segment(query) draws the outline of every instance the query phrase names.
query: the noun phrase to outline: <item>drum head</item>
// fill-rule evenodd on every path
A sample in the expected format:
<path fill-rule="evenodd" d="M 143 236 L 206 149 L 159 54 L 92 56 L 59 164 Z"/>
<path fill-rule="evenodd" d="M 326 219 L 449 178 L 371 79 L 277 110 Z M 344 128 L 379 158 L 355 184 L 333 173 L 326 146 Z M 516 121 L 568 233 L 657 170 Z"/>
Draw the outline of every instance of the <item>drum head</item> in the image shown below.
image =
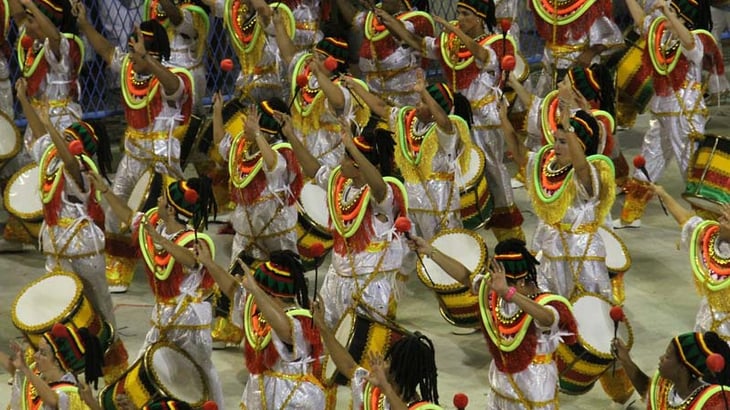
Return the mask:
<path fill-rule="evenodd" d="M 348 348 L 351 342 L 355 324 L 355 316 L 350 309 L 340 320 L 340 321 L 335 332 L 335 337 L 340 343 L 344 347 Z M 324 363 L 324 373 L 325 379 L 330 383 L 337 372 L 337 368 L 332 358 L 328 356 Z"/>
<path fill-rule="evenodd" d="M 311 221 L 324 231 L 328 231 L 329 213 L 329 209 L 327 205 L 326 192 L 325 190 L 310 181 L 304 184 L 302 188 L 299 200 L 299 207 L 300 213 L 308 216 Z"/>
<path fill-rule="evenodd" d="M 631 267 L 631 261 L 629 252 L 622 240 L 612 231 L 603 227 L 599 227 L 598 232 L 604 242 L 606 253 L 606 265 L 609 271 L 614 272 L 625 272 Z"/>
<path fill-rule="evenodd" d="M 441 252 L 458 260 L 474 274 L 484 273 L 488 254 L 487 248 L 483 239 L 475 232 L 462 229 L 453 229 L 442 231 L 431 239 L 431 245 Z M 426 286 L 438 291 L 456 291 L 465 287 L 449 275 L 430 258 L 422 256 L 423 266 L 419 263 L 417 267 L 418 277 Z"/>
<path fill-rule="evenodd" d="M 197 407 L 207 400 L 208 394 L 208 388 L 204 378 L 202 369 L 194 362 L 186 352 L 174 345 L 165 343 L 159 343 L 150 347 L 145 354 L 145 363 L 150 370 L 154 379 L 165 395 L 189 403 L 192 407 Z"/>
<path fill-rule="evenodd" d="M 4 113 L 0 111 L 0 160 L 4 160 L 12 158 L 19 152 L 21 145 L 21 135 L 11 119 Z"/>
<path fill-rule="evenodd" d="M 699 194 L 692 194 L 684 193 L 682 195 L 684 199 L 694 207 L 719 215 L 723 214 L 722 213 L 722 204 L 712 199 L 706 198 Z"/>
<path fill-rule="evenodd" d="M 40 194 L 40 184 L 39 167 L 34 164 L 29 164 L 12 176 L 6 187 L 4 194 L 4 203 L 8 212 L 17 217 L 23 220 L 29 221 L 40 220 L 43 218 L 43 206 Z"/>
<path fill-rule="evenodd" d="M 473 146 L 470 149 L 470 154 L 468 168 L 465 172 L 456 174 L 456 182 L 461 191 L 466 191 L 478 182 L 484 171 L 485 157 L 480 148 Z"/>
<path fill-rule="evenodd" d="M 21 331 L 31 333 L 41 333 L 50 329 L 55 324 L 63 321 L 74 311 L 82 295 L 83 286 L 79 279 L 73 274 L 62 272 L 56 272 L 45 276 L 31 283 L 21 290 L 14 302 L 11 310 L 13 323 Z"/>
<path fill-rule="evenodd" d="M 152 171 L 148 170 L 143 173 L 134 187 L 127 202 L 129 208 L 134 211 L 141 211 L 148 197 L 149 192 L 154 174 Z"/>
<path fill-rule="evenodd" d="M 513 71 L 515 76 L 518 80 L 518 81 L 522 82 L 526 80 L 529 74 L 529 67 L 527 63 L 522 55 L 518 53 L 515 59 L 515 67 Z"/>
<path fill-rule="evenodd" d="M 610 310 L 612 306 L 606 299 L 597 295 L 585 295 L 578 298 L 573 304 L 573 313 L 578 325 L 578 336 L 581 343 L 585 349 L 599 357 L 611 359 L 611 351 L 611 343 L 614 333 L 614 324 L 610 316 Z M 619 323 L 617 336 L 630 348 L 633 343 L 633 335 L 627 319 Z"/>

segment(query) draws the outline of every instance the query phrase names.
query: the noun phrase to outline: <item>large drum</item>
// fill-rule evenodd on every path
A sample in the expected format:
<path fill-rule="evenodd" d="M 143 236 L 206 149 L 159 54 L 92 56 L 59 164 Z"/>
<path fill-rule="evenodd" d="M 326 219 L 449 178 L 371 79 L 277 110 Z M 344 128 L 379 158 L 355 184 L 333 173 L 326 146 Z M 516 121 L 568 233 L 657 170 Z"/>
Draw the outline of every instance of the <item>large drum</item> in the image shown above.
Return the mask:
<path fill-rule="evenodd" d="M 472 293 L 470 288 L 458 282 L 428 257 L 422 257 L 423 264 L 418 264 L 417 269 L 418 277 L 424 285 L 434 291 L 439 303 L 439 311 L 446 321 L 455 326 L 473 328 L 480 326 L 480 313 L 478 296 Z M 475 232 L 463 229 L 453 229 L 441 231 L 431 239 L 431 245 L 442 253 L 457 259 L 474 274 L 485 274 L 487 267 L 488 250 L 484 240 Z"/>
<path fill-rule="evenodd" d="M 17 155 L 21 147 L 21 137 L 19 132 L 12 120 L 4 113 L 0 111 L 0 167 L 6 163 L 10 159 Z"/>
<path fill-rule="evenodd" d="M 601 226 L 597 232 L 601 237 L 605 246 L 606 256 L 605 262 L 611 280 L 613 300 L 614 303 L 619 304 L 623 303 L 625 299 L 624 275 L 630 268 L 632 264 L 630 254 L 622 239 L 611 230 Z"/>
<path fill-rule="evenodd" d="M 4 191 L 4 205 L 6 210 L 21 221 L 24 227 L 31 237 L 37 239 L 43 219 L 43 206 L 40 194 L 40 173 L 37 164 L 28 164 L 11 177 Z"/>
<path fill-rule="evenodd" d="M 109 410 L 118 410 L 116 397 L 122 393 L 127 396 L 135 408 L 141 408 L 152 401 L 165 397 L 188 403 L 195 408 L 200 407 L 208 398 L 208 383 L 202 370 L 187 353 L 172 343 L 164 342 L 159 342 L 150 346 L 140 358 L 115 382 L 104 387 L 99 394 L 99 402 L 102 408 Z"/>
<path fill-rule="evenodd" d="M 391 346 L 409 332 L 393 323 L 386 325 L 359 314 L 354 314 L 351 309 L 341 319 L 336 328 L 335 337 L 342 345 L 346 347 L 353 358 L 359 365 L 369 370 L 371 368 L 368 358 L 371 353 L 384 355 Z M 329 385 L 337 384 L 346 385 L 349 381 L 337 371 L 336 364 L 327 355 L 324 362 L 324 380 Z"/>
<path fill-rule="evenodd" d="M 488 187 L 485 171 L 485 154 L 476 146 L 470 148 L 470 157 L 469 166 L 466 172 L 456 178 L 460 193 L 460 214 L 464 228 L 472 230 L 478 229 L 485 225 L 489 220 L 493 211 L 494 205 Z"/>
<path fill-rule="evenodd" d="M 614 361 L 611 351 L 611 343 L 614 336 L 614 324 L 610 317 L 611 303 L 603 297 L 595 294 L 586 294 L 577 298 L 573 303 L 573 313 L 578 325 L 577 342 L 572 345 L 560 344 L 554 356 L 559 370 L 559 381 L 561 391 L 568 394 L 579 395 L 588 392 L 599 378 L 607 371 Z M 630 349 L 633 343 L 633 335 L 630 324 L 625 320 L 619 323 L 618 335 Z"/>
<path fill-rule="evenodd" d="M 225 131 L 234 137 L 243 132 L 245 121 L 245 109 L 243 105 L 238 99 L 234 98 L 225 103 L 223 107 L 222 114 Z M 219 159 L 220 157 L 217 151 L 217 146 L 213 144 L 213 124 L 211 119 L 202 128 L 202 130 L 198 133 L 197 140 L 194 145 L 197 150 L 204 155 Z"/>
<path fill-rule="evenodd" d="M 145 212 L 153 207 L 157 206 L 157 199 L 161 192 L 161 176 L 147 169 L 140 177 L 134 187 L 127 202 L 127 206 L 134 212 Z M 159 181 L 155 181 L 155 177 L 159 179 Z"/>
<path fill-rule="evenodd" d="M 332 236 L 328 227 L 329 219 L 329 214 L 325 190 L 315 184 L 311 180 L 303 185 L 297 204 L 298 212 L 298 220 L 296 225 L 297 237 L 297 247 L 304 266 L 305 270 L 311 270 L 321 265 L 326 255 L 333 245 L 333 241 Z M 312 248 L 315 243 L 321 243 L 326 251 L 321 255 L 314 255 Z"/>
<path fill-rule="evenodd" d="M 653 86 L 653 81 L 651 76 L 652 70 L 642 70 L 643 64 L 643 54 L 646 47 L 646 40 L 633 30 L 626 34 L 627 50 L 619 62 L 617 68 L 617 81 L 616 85 L 618 97 L 617 114 L 617 121 L 620 126 L 630 126 L 638 114 L 643 113 L 654 93 Z"/>
<path fill-rule="evenodd" d="M 682 196 L 693 206 L 717 214 L 721 214 L 721 204 L 730 203 L 730 134 L 727 128 L 708 132 L 695 153 L 689 168 L 686 188 Z"/>
<path fill-rule="evenodd" d="M 74 324 L 77 328 L 86 327 L 93 334 L 98 336 L 103 346 L 107 347 L 113 341 L 113 330 L 94 310 L 90 302 L 83 294 L 83 285 L 76 275 L 72 273 L 58 271 L 50 273 L 26 285 L 15 298 L 11 310 L 12 321 L 15 327 L 22 332 L 32 346 L 37 347 L 44 333 L 51 330 L 55 323 Z"/>

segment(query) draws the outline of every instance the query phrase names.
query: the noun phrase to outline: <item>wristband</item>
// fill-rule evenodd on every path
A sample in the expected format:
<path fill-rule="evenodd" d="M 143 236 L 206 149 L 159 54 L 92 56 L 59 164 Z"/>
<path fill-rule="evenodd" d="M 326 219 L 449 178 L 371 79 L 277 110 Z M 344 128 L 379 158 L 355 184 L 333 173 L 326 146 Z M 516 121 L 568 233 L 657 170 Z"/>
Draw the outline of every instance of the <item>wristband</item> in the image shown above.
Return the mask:
<path fill-rule="evenodd" d="M 509 287 L 507 292 L 506 293 L 502 298 L 508 302 L 511 302 L 512 299 L 517 292 L 517 289 L 514 287 Z"/>

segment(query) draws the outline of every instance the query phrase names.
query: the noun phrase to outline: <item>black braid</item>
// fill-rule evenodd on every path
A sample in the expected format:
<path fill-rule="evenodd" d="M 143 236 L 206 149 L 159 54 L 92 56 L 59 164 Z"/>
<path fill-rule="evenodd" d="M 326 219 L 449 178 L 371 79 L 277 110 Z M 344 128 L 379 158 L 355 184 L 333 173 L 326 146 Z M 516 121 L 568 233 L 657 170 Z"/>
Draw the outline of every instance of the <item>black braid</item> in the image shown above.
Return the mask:
<path fill-rule="evenodd" d="M 726 386 L 730 386 L 730 347 L 727 343 L 723 341 L 717 333 L 712 331 L 708 331 L 703 334 L 703 339 L 707 347 L 714 353 L 720 354 L 725 360 L 726 365 L 720 372 L 713 375 L 710 371 L 709 374 L 703 375 L 703 380 L 709 383 L 713 383 Z"/>
<path fill-rule="evenodd" d="M 104 355 L 102 347 L 98 337 L 90 333 L 87 328 L 79 328 L 78 331 L 85 349 L 84 359 L 85 365 L 84 374 L 86 383 L 93 385 L 94 389 L 98 389 L 98 378 L 103 376 L 102 368 L 104 360 Z"/>
<path fill-rule="evenodd" d="M 471 128 L 473 121 L 473 117 L 472 112 L 471 105 L 467 98 L 463 94 L 454 92 L 453 96 L 454 100 L 454 114 L 462 118 L 467 124 Z"/>
<path fill-rule="evenodd" d="M 109 182 L 108 174 L 106 173 L 112 171 L 113 154 L 112 156 L 110 143 L 106 128 L 102 122 L 93 120 L 88 120 L 86 121 L 94 131 L 97 139 L 97 145 L 96 158 L 100 173 Z"/>
<path fill-rule="evenodd" d="M 197 178 L 192 178 L 187 181 L 188 186 L 194 189 L 198 194 L 198 200 L 196 204 L 195 210 L 190 220 L 191 225 L 196 229 L 207 228 L 210 215 L 212 214 L 214 218 L 217 214 L 217 203 L 213 194 L 212 187 L 212 182 L 210 178 L 204 175 Z"/>
<path fill-rule="evenodd" d="M 437 370 L 435 360 L 435 352 L 433 344 L 426 336 L 417 332 L 413 335 L 407 335 L 393 344 L 388 351 L 385 358 L 390 360 L 389 372 L 396 384 L 402 398 L 406 401 L 413 401 L 416 397 L 416 388 L 419 387 L 420 398 L 438 405 Z"/>
<path fill-rule="evenodd" d="M 169 40 L 167 33 L 163 26 L 155 20 L 148 20 L 140 23 L 140 30 L 150 32 L 154 35 L 152 41 L 147 41 L 144 43 L 146 51 L 156 53 L 158 53 L 160 60 L 164 61 L 169 60 L 171 51 L 170 49 Z M 137 34 L 132 34 L 133 38 Z"/>
<path fill-rule="evenodd" d="M 363 130 L 361 134 L 368 144 L 374 147 L 374 151 L 367 153 L 363 151 L 363 155 L 374 165 L 378 167 L 382 176 L 392 176 L 394 165 L 394 152 L 395 142 L 393 138 L 393 134 L 389 131 L 378 127 L 379 120 L 376 116 L 371 116 L 370 120 Z"/>
<path fill-rule="evenodd" d="M 528 266 L 527 270 L 527 274 L 525 278 L 526 282 L 531 283 L 537 286 L 537 273 L 536 266 L 540 264 L 534 256 L 528 250 L 524 241 L 516 238 L 512 238 L 499 242 L 495 247 L 495 255 L 518 253 L 522 255 Z"/>
<path fill-rule="evenodd" d="M 595 64 L 590 67 L 595 76 L 600 88 L 600 109 L 607 112 L 615 117 L 615 94 L 614 83 L 608 70 L 605 65 Z"/>
<path fill-rule="evenodd" d="M 270 261 L 275 264 L 283 267 L 292 274 L 294 282 L 294 296 L 299 306 L 306 309 L 310 309 L 310 301 L 308 295 L 308 290 L 306 280 L 304 276 L 304 270 L 299 255 L 289 250 L 285 250 L 281 251 L 275 251 L 270 253 Z"/>

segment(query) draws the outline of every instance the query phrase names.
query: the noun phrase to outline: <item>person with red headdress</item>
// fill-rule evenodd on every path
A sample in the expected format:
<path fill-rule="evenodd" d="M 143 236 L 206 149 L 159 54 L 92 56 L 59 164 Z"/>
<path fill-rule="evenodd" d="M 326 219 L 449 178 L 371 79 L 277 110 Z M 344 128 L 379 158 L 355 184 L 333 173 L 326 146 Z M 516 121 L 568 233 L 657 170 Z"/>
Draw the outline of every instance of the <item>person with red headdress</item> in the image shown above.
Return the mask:
<path fill-rule="evenodd" d="M 83 374 L 85 382 L 97 386 L 97 380 L 102 374 L 103 351 L 100 341 L 85 328 L 77 328 L 72 324 L 55 323 L 50 331 L 43 333 L 37 349 L 33 355 L 33 364 L 27 365 L 22 347 L 16 343 L 11 345 L 13 352 L 12 358 L 0 351 L 0 364 L 14 377 L 9 410 L 27 410 L 44 409 L 75 410 L 87 408 L 79 392 L 79 375 Z"/>
<path fill-rule="evenodd" d="M 109 349 L 105 358 L 105 380 L 114 381 L 127 367 L 127 352 L 116 331 L 116 322 L 110 293 L 106 284 L 104 253 L 105 236 L 103 231 L 104 215 L 101 205 L 101 194 L 84 171 L 90 169 L 95 171 L 99 168 L 104 176 L 111 168 L 112 157 L 107 136 L 103 126 L 80 121 L 72 124 L 61 133 L 56 130 L 46 110 L 36 112 L 26 95 L 26 79 L 20 78 L 17 83 L 18 99 L 29 124 L 33 138 L 30 152 L 33 159 L 39 165 L 42 181 L 40 194 L 43 205 L 44 219 L 40 232 L 39 247 L 46 256 L 46 272 L 62 271 L 75 273 L 83 284 L 84 294 L 111 329 L 94 329 L 99 337 L 103 334 L 115 337 L 102 340 L 105 350 Z M 92 159 L 93 154 L 97 156 L 99 167 Z"/>
<path fill-rule="evenodd" d="M 637 391 L 647 401 L 647 410 L 684 409 L 727 410 L 730 406 L 730 377 L 730 368 L 727 364 L 730 359 L 730 348 L 714 331 L 684 333 L 674 337 L 669 343 L 664 354 L 660 356 L 658 369 L 652 377 L 645 374 L 633 361 L 625 344 L 618 339 L 614 339 L 612 346 L 615 357 L 627 371 L 631 380 Z"/>
<path fill-rule="evenodd" d="M 386 322 L 395 317 L 398 298 L 398 276 L 406 250 L 395 230 L 396 217 L 405 215 L 407 211 L 407 195 L 401 182 L 390 176 L 393 169 L 393 143 L 391 135 L 387 131 L 376 128 L 376 122 L 372 121 L 359 137 L 353 137 L 346 119 L 341 120 L 342 140 L 347 152 L 340 165 L 333 169 L 319 162 L 303 148 L 302 144 L 293 133 L 291 119 L 285 115 L 277 115 L 282 124 L 282 131 L 292 145 L 305 175 L 314 179 L 320 187 L 325 189 L 334 243 L 331 263 L 319 293 L 326 304 L 328 326 L 335 327 L 347 312 L 362 314 L 377 322 Z"/>
<path fill-rule="evenodd" d="M 527 249 L 523 241 L 514 238 L 497 243 L 488 276 L 475 275 L 458 261 L 439 251 L 422 238 L 414 236 L 409 245 L 420 254 L 427 255 L 457 281 L 478 291 L 482 323 L 492 360 L 488 375 L 489 392 L 487 396 L 487 408 L 504 410 L 539 409 L 558 409 L 558 369 L 551 357 L 560 343 L 576 343 L 577 326 L 570 302 L 562 296 L 541 291 L 537 283 L 538 276 L 537 267 L 539 263 Z"/>
<path fill-rule="evenodd" d="M 319 330 L 313 326 L 306 280 L 301 262 L 297 254 L 288 250 L 271 252 L 269 260 L 262 263 L 254 270 L 238 257 L 233 261 L 230 273 L 215 263 L 206 249 L 201 248 L 197 258 L 211 273 L 223 293 L 234 301 L 232 316 L 245 330 L 245 361 L 249 375 L 240 404 L 242 409 L 253 410 L 298 409 L 320 410 L 325 408 L 325 397 L 324 388 L 320 380 L 322 368 L 321 359 L 323 348 Z M 241 278 L 236 280 L 233 275 Z"/>
<path fill-rule="evenodd" d="M 435 28 L 429 10 L 428 2 L 404 0 L 387 0 L 380 2 L 371 10 L 359 11 L 352 2 L 345 0 L 337 0 L 337 4 L 344 17 L 362 36 L 362 44 L 359 51 L 359 69 L 372 93 L 393 106 L 416 105 L 421 99 L 413 89 L 417 77 L 415 73 L 425 67 L 418 48 L 404 47 L 402 43 L 377 16 L 375 10 L 381 9 L 402 23 L 405 29 L 421 37 L 434 35 Z"/>
<path fill-rule="evenodd" d="M 152 327 L 147 334 L 139 353 L 141 357 L 149 346 L 161 340 L 173 343 L 188 353 L 205 374 L 212 399 L 223 409 L 223 393 L 218 374 L 212 361 L 212 307 L 208 300 L 215 290 L 215 282 L 207 268 L 199 264 L 193 251 L 197 243 L 197 253 L 204 246 L 212 256 L 215 250 L 212 238 L 199 230 L 207 226 L 209 215 L 217 212 L 210 179 L 206 177 L 178 180 L 168 177 L 164 178 L 156 207 L 144 212 L 134 212 L 108 187 L 99 174 L 90 172 L 96 186 L 100 190 L 112 210 L 120 220 L 130 221 L 138 251 L 141 252 L 150 287 L 155 297 L 151 318 Z"/>
<path fill-rule="evenodd" d="M 303 184 L 301 169 L 290 145 L 282 140 L 279 124 L 273 116 L 275 112 L 287 113 L 288 107 L 281 99 L 277 98 L 262 101 L 247 111 L 243 131 L 234 137 L 224 130 L 222 112 L 222 97 L 217 93 L 213 99 L 213 138 L 221 157 L 226 161 L 232 190 L 231 199 L 237 204 L 230 219 L 235 233 L 231 251 L 232 259 L 241 258 L 249 264 L 255 264 L 269 260 L 270 252 L 287 250 L 298 253 L 296 226 L 297 221 L 297 203 Z M 230 326 L 225 316 L 217 315 L 212 336 L 217 342 L 240 343 L 240 331 Z M 227 312 L 227 298 L 222 294 L 216 310 L 218 314 Z"/>
<path fill-rule="evenodd" d="M 521 228 L 523 218 L 514 201 L 509 172 L 504 163 L 504 139 L 499 124 L 498 100 L 502 93 L 498 86 L 499 81 L 500 57 L 518 52 L 516 43 L 494 33 L 496 23 L 494 2 L 490 0 L 462 0 L 457 3 L 457 22 L 453 24 L 438 16 L 433 19 L 445 29 L 440 37 L 428 36 L 421 37 L 405 31 L 390 15 L 379 13 L 385 25 L 413 49 L 420 50 L 428 58 L 439 61 L 448 87 L 454 92 L 464 96 L 470 105 L 472 113 L 470 124 L 471 141 L 483 151 L 486 159 L 484 167 L 490 193 L 494 203 L 494 210 L 486 226 L 491 229 L 498 240 L 514 237 L 524 239 L 524 233 Z M 510 52 L 505 48 L 509 42 Z"/>
<path fill-rule="evenodd" d="M 123 104 L 127 125 L 124 138 L 124 154 L 117 168 L 112 187 L 114 194 L 127 201 L 144 173 L 150 171 L 182 179 L 181 158 L 181 139 L 185 135 L 192 111 L 192 75 L 188 70 L 178 67 L 168 67 L 162 64 L 170 58 L 170 45 L 166 31 L 157 21 L 149 20 L 142 23 L 131 37 L 128 50 L 114 46 L 97 32 L 86 16 L 86 8 L 78 1 L 74 7 L 81 31 L 113 72 L 120 73 Z M 125 292 L 132 280 L 135 262 L 125 234 L 129 227 L 129 221 L 119 221 L 111 212 L 107 217 L 107 278 L 112 292 Z M 144 192 L 145 199 L 148 193 Z"/>

